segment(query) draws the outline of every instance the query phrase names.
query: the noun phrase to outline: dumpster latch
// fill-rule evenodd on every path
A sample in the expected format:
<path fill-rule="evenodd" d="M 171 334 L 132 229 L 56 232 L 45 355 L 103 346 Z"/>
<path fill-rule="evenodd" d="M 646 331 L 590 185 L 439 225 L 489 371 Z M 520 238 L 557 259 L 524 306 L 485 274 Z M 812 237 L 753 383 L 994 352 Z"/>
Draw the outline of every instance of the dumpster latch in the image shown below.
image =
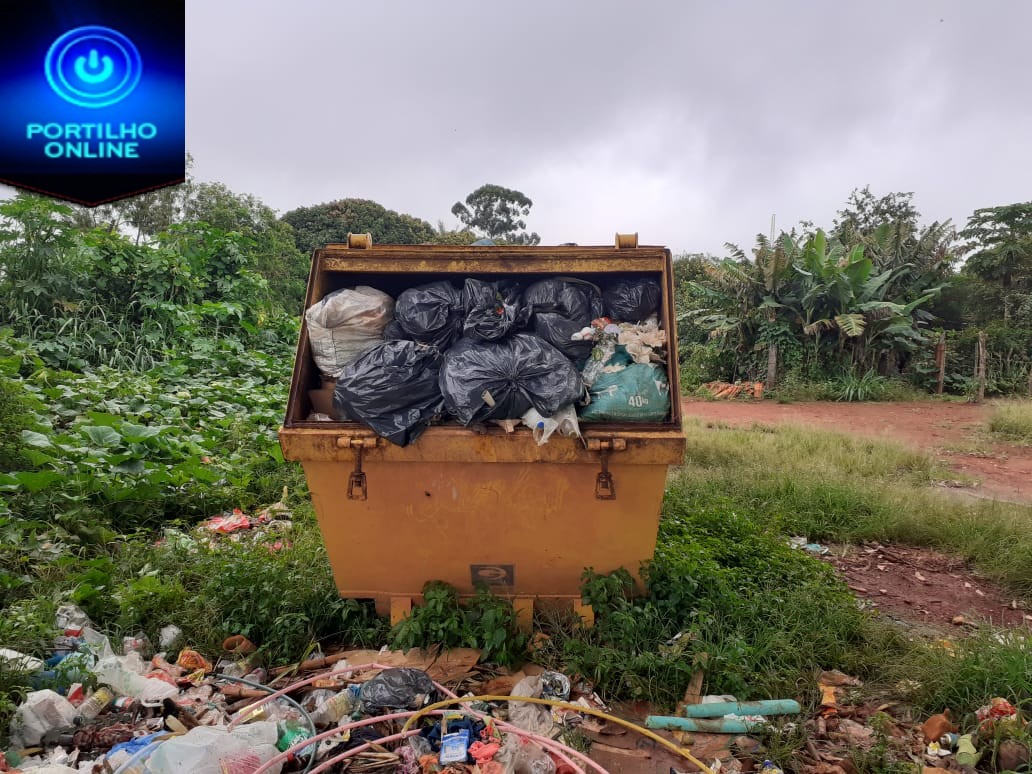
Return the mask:
<path fill-rule="evenodd" d="M 596 478 L 595 493 L 596 498 L 602 500 L 612 500 L 616 498 L 614 479 L 608 469 L 609 455 L 616 451 L 626 450 L 626 441 L 622 439 L 588 439 L 588 450 L 599 452 L 601 469 Z"/>
<path fill-rule="evenodd" d="M 355 437 L 345 436 L 337 439 L 337 445 L 341 448 L 355 448 L 355 469 L 350 473 L 347 489 L 347 498 L 351 500 L 366 500 L 368 495 L 366 475 L 362 469 L 364 449 L 369 448 L 374 448 L 377 444 L 378 439 L 374 437 Z"/>

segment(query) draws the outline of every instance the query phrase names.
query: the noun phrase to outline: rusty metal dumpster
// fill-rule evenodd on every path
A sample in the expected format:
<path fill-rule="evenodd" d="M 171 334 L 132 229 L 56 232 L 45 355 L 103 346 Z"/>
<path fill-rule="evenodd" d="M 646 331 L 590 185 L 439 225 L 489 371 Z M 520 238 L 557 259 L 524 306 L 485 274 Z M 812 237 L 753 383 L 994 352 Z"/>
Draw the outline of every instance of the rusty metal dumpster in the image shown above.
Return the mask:
<path fill-rule="evenodd" d="M 580 603 L 581 575 L 588 566 L 602 573 L 622 567 L 636 575 L 642 562 L 653 556 L 667 467 L 682 462 L 684 447 L 676 353 L 667 359 L 672 411 L 663 423 L 582 424 L 586 445 L 575 439 L 555 436 L 539 447 L 526 427 L 511 433 L 500 427 L 476 430 L 449 423 L 430 427 L 411 446 L 396 447 L 355 422 L 309 421 L 314 403 L 327 400 L 303 324 L 280 441 L 285 458 L 302 462 L 338 589 L 343 597 L 374 599 L 378 612 L 398 620 L 419 600 L 425 581 L 442 579 L 466 595 L 483 586 L 511 599 L 526 622 L 536 599 L 572 603 L 585 617 L 591 614 Z M 518 278 L 529 281 L 552 276 L 574 277 L 598 283 L 614 276 L 649 275 L 660 281 L 662 291 L 661 322 L 668 335 L 668 352 L 677 353 L 670 251 L 661 247 L 638 247 L 636 238 L 618 237 L 616 247 L 544 246 L 378 246 L 363 236 L 315 250 L 305 306 L 340 288 L 366 284 L 396 296 L 401 290 L 437 279 Z"/>

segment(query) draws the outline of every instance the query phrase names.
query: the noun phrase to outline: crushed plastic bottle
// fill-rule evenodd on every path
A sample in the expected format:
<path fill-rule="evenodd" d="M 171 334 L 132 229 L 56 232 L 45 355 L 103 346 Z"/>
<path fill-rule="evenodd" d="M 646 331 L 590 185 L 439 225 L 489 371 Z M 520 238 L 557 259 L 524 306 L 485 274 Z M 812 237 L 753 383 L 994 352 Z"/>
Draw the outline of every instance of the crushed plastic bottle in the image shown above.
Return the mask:
<path fill-rule="evenodd" d="M 338 723 L 345 717 L 350 716 L 360 709 L 361 702 L 357 694 L 349 689 L 345 689 L 323 700 L 311 714 L 313 722 L 320 727 L 330 726 Z"/>
<path fill-rule="evenodd" d="M 85 720 L 91 720 L 95 718 L 114 702 L 115 697 L 111 690 L 102 686 L 96 690 L 93 694 L 80 705 L 78 709 L 78 715 Z"/>

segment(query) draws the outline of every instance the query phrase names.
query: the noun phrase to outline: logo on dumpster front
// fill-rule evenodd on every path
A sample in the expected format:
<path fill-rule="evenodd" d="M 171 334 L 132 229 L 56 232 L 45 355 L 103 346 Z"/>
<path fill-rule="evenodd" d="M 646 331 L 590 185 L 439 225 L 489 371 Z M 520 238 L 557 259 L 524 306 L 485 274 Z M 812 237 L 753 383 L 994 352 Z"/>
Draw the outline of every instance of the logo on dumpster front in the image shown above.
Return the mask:
<path fill-rule="evenodd" d="M 483 586 L 514 586 L 514 565 L 510 564 L 470 564 L 472 585 L 476 587 Z"/>

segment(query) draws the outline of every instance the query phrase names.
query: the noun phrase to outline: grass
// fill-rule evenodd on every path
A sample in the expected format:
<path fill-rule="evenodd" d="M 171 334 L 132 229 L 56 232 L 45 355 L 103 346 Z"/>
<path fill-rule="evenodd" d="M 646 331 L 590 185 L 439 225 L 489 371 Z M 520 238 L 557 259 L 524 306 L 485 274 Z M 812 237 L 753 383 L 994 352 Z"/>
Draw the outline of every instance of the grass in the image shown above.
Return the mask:
<path fill-rule="evenodd" d="M 804 380 L 791 373 L 785 376 L 774 390 L 770 391 L 769 396 L 780 403 L 831 401 L 845 402 L 872 401 L 882 401 L 895 402 L 928 400 L 934 397 L 901 379 L 881 377 L 871 370 L 863 374 L 847 373 L 835 378 L 820 380 Z"/>
<path fill-rule="evenodd" d="M 1024 444 L 1032 445 L 1032 399 L 1021 401 L 1010 401 L 997 404 L 993 409 L 988 424 L 989 430 L 993 435 L 1006 440 Z"/>
<path fill-rule="evenodd" d="M 812 709 L 818 700 L 816 677 L 822 669 L 839 668 L 927 713 L 948 706 L 964 717 L 994 694 L 1020 701 L 1032 698 L 1032 648 L 1026 640 L 984 631 L 949 648 L 910 638 L 910 633 L 863 610 L 826 564 L 786 545 L 786 535 L 802 533 L 815 540 L 876 538 L 933 546 L 974 559 L 985 573 L 1021 593 L 1032 592 L 1032 509 L 988 502 L 961 502 L 927 486 L 953 475 L 932 458 L 895 445 L 791 426 L 738 429 L 695 423 L 687 425 L 686 463 L 670 475 L 655 560 L 644 569 L 645 594 L 634 596 L 627 572 L 585 574 L 584 593 L 596 609 L 597 625 L 587 630 L 563 615 L 539 618 L 538 624 L 549 634 L 534 659 L 589 678 L 606 698 L 645 699 L 667 710 L 680 698 L 703 653 L 708 659 L 705 690 L 747 698 L 796 697 Z M 164 543 L 147 527 L 109 542 L 80 543 L 44 522 L 16 518 L 0 504 L 0 570 L 7 570 L 0 643 L 34 655 L 47 656 L 55 606 L 64 600 L 79 603 L 114 641 L 142 630 L 155 642 L 159 628 L 171 622 L 183 627 L 187 643 L 214 657 L 225 635 L 241 633 L 256 641 L 269 663 L 298 659 L 314 645 L 411 646 L 438 641 L 487 648 L 495 661 L 511 662 L 522 656 L 510 611 L 488 597 L 461 604 L 442 591 L 439 614 L 427 608 L 393 631 L 364 604 L 339 599 L 307 494 L 293 468 L 248 456 L 233 457 L 235 424 L 209 424 L 212 410 L 226 413 L 193 383 L 188 397 L 152 397 L 168 392 L 133 382 L 134 403 L 78 376 L 54 401 L 72 423 L 102 391 L 108 412 L 186 413 L 175 401 L 190 401 L 191 425 L 218 436 L 233 492 L 262 498 L 273 482 L 291 484 L 294 524 L 283 549 L 271 552 L 264 542 L 220 541 L 214 546 L 190 532 L 190 518 L 164 522 Z M 279 418 L 270 405 L 279 399 L 268 385 L 256 385 L 250 414 L 262 434 Z M 26 685 L 0 668 L 0 733 Z"/>
<path fill-rule="evenodd" d="M 685 424 L 688 443 L 685 465 L 672 476 L 672 486 L 691 492 L 698 505 L 743 513 L 772 524 L 785 534 L 803 534 L 815 540 L 849 540 L 874 539 L 934 547 L 972 560 L 984 575 L 1025 596 L 1032 592 L 1032 507 L 986 500 L 962 501 L 928 485 L 956 476 L 931 457 L 888 442 L 861 439 L 836 433 L 792 425 L 743 429 L 712 427 L 697 422 Z"/>

